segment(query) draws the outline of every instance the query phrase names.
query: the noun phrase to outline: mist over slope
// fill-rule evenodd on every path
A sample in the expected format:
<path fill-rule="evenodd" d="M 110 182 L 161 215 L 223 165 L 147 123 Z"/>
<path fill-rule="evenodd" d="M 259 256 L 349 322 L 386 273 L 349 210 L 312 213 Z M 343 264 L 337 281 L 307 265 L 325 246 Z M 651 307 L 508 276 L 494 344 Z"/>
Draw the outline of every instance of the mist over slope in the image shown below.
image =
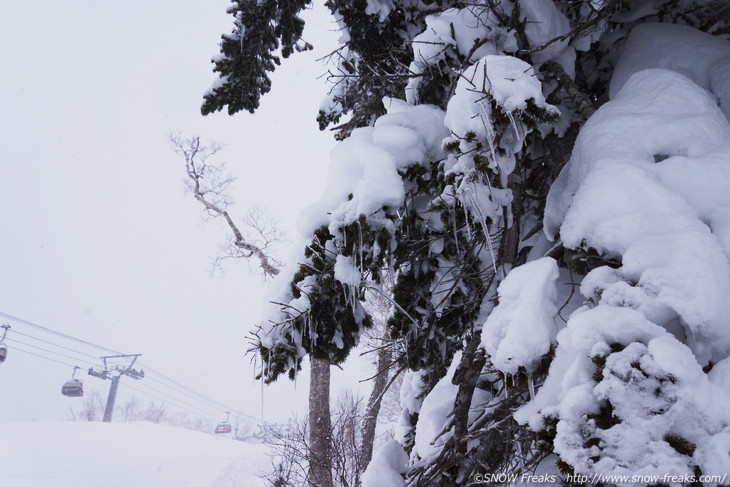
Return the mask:
<path fill-rule="evenodd" d="M 269 465 L 266 446 L 262 444 L 251 444 L 193 431 L 149 423 L 43 422 L 0 424 L 0 485 L 7 487 L 206 487 L 263 486 L 263 482 L 256 474 Z"/>

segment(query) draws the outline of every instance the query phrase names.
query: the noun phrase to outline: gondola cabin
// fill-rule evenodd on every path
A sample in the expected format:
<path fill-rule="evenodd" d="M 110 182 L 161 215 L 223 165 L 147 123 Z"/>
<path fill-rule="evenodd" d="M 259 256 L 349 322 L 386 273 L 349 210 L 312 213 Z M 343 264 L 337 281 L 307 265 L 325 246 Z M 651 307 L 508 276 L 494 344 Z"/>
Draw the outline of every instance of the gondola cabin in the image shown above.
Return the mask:
<path fill-rule="evenodd" d="M 4 345 L 0 343 L 0 364 L 4 362 L 6 360 L 7 354 L 7 347 Z"/>
<path fill-rule="evenodd" d="M 68 381 L 63 385 L 62 390 L 62 394 L 68 397 L 83 397 L 83 383 L 79 380 L 73 379 Z"/>
<path fill-rule="evenodd" d="M 223 422 L 217 425 L 215 429 L 215 433 L 218 434 L 222 434 L 231 433 L 232 429 L 231 423 L 227 423 Z"/>

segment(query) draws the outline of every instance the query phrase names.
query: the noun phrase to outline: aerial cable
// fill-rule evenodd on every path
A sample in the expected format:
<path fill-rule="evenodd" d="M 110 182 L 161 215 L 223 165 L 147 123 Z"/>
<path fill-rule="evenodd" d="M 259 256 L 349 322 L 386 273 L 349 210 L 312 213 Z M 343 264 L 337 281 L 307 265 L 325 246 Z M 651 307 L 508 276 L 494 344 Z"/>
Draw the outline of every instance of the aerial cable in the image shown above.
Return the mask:
<path fill-rule="evenodd" d="M 155 378 L 156 373 L 147 373 L 147 378 L 157 383 L 178 393 L 186 396 L 209 408 L 218 412 L 223 411 L 233 410 L 237 416 L 243 416 L 245 421 L 257 423 L 261 422 L 255 419 L 248 419 L 253 417 L 240 412 L 226 406 L 214 400 L 194 391 L 194 394 L 190 394 L 184 390 L 177 388 Z M 186 388 L 186 389 L 190 390 L 192 389 Z"/>
<path fill-rule="evenodd" d="M 212 413 L 210 412 L 215 411 L 216 413 L 221 412 L 215 408 L 208 406 L 212 411 L 206 411 L 202 408 L 184 401 L 165 392 L 158 389 L 154 389 L 150 386 L 146 384 L 140 383 L 139 386 L 147 387 L 151 389 L 155 392 L 162 395 L 167 397 L 179 403 L 184 404 L 192 408 L 196 409 L 200 412 L 204 412 L 206 415 Z"/>
<path fill-rule="evenodd" d="M 257 418 L 204 395 L 148 367 L 144 364 L 140 363 L 146 370 L 178 387 L 169 386 L 158 380 L 153 380 L 193 399 L 216 411 L 232 411 L 239 417 L 256 424 L 262 422 Z M 0 316 L 16 322 L 30 326 L 51 334 L 108 352 L 122 356 L 121 352 L 86 341 L 51 329 L 21 318 L 0 311 Z M 97 359 L 97 357 L 29 335 L 13 330 L 13 332 L 78 354 Z M 12 341 L 54 354 L 88 363 L 91 362 L 23 342 L 16 340 Z M 73 365 L 13 346 L 13 348 L 35 356 L 67 366 L 74 367 Z M 98 365 L 97 361 L 91 365 Z"/>
<path fill-rule="evenodd" d="M 57 360 L 32 352 L 19 348 L 14 345 L 9 347 L 10 348 L 17 351 L 21 352 L 41 358 L 50 361 L 55 362 L 62 365 L 70 367 L 74 367 L 74 365 L 64 362 Z"/>
<path fill-rule="evenodd" d="M 60 336 L 65 338 L 71 340 L 103 350 L 109 352 L 119 355 L 122 353 L 99 345 L 94 344 L 90 342 L 67 335 L 63 333 L 55 331 L 32 322 L 16 317 L 0 311 L 0 316 L 4 317 L 11 320 L 45 331 L 45 332 Z"/>
<path fill-rule="evenodd" d="M 169 402 L 155 395 L 125 383 L 121 385 L 125 388 L 128 388 L 135 391 L 139 393 L 160 401 L 164 403 Z M 199 412 L 192 411 L 184 407 L 174 404 L 172 405 L 197 417 L 205 419 L 213 422 L 216 420 L 207 414 L 208 413 L 202 414 Z"/>
<path fill-rule="evenodd" d="M 98 365 L 95 363 L 90 362 L 87 360 L 81 359 L 65 354 L 34 345 L 10 338 L 7 338 L 7 341 L 17 343 L 29 347 L 40 350 L 67 358 L 75 360 L 82 362 L 85 362 L 92 365 Z"/>
<path fill-rule="evenodd" d="M 150 368 L 143 364 L 139 364 L 145 367 L 145 369 L 148 373 L 152 373 L 176 385 L 181 388 L 191 392 L 193 394 L 200 397 L 205 400 L 217 405 L 225 411 L 229 410 L 241 416 L 249 417 L 252 422 L 260 423 L 260 420 L 251 415 L 245 413 L 213 399 L 209 398 L 194 390 L 184 385 L 179 383 L 172 379 Z"/>
<path fill-rule="evenodd" d="M 10 330 L 10 332 L 16 334 L 20 335 L 60 348 L 65 350 L 70 351 L 79 355 L 82 355 L 98 361 L 99 357 L 67 347 L 49 341 L 30 335 L 14 330 Z"/>
<path fill-rule="evenodd" d="M 183 390 L 177 388 L 157 379 L 152 375 L 148 373 L 147 378 L 150 380 L 156 382 L 161 385 L 179 394 L 184 395 L 208 407 L 217 411 L 222 409 L 214 404 L 213 400 L 204 401 L 196 396 L 188 393 Z"/>
<path fill-rule="evenodd" d="M 192 405 L 188 404 L 166 395 L 162 394 L 163 398 L 150 392 L 139 388 L 140 387 L 131 386 L 125 383 L 124 386 L 139 393 L 160 401 L 163 404 L 171 406 L 185 411 L 196 416 L 203 417 L 207 419 L 213 420 L 212 413 L 198 408 Z"/>

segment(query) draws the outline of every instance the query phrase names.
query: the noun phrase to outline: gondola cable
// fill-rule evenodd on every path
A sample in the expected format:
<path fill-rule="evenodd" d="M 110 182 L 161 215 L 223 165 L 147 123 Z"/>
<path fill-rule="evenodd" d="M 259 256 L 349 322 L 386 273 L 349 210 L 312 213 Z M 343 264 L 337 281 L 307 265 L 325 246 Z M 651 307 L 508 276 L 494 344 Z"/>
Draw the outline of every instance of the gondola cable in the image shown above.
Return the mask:
<path fill-rule="evenodd" d="M 55 347 L 61 348 L 68 351 L 91 358 L 98 361 L 99 357 L 67 347 L 43 339 L 14 330 L 10 330 L 10 333 L 16 334 L 51 345 Z"/>
<path fill-rule="evenodd" d="M 162 398 L 131 385 L 124 383 L 123 387 L 133 390 L 139 393 L 162 402 L 169 402 Z M 201 418 L 214 422 L 215 420 L 210 416 L 206 413 L 196 412 L 176 404 L 171 404 L 174 406 L 188 413 Z"/>
<path fill-rule="evenodd" d="M 84 362 L 91 365 L 97 365 L 98 361 L 95 363 L 84 359 L 80 359 L 63 353 L 51 350 L 28 343 L 11 338 L 7 338 L 8 342 L 18 343 L 24 346 L 47 352 L 56 355 L 75 360 L 79 362 Z"/>
<path fill-rule="evenodd" d="M 153 391 L 166 397 L 175 402 L 186 405 L 188 407 L 195 409 L 199 411 L 199 413 L 204 413 L 208 418 L 212 411 L 215 411 L 216 413 L 221 412 L 214 408 L 208 408 L 212 410 L 210 411 L 206 411 L 202 408 L 198 406 L 191 404 L 173 396 L 163 391 L 157 390 L 146 384 L 140 382 L 134 387 L 124 384 L 125 386 L 138 391 L 143 392 L 138 389 L 139 387 L 151 389 Z M 165 401 L 162 399 L 158 398 L 159 399 Z"/>
<path fill-rule="evenodd" d="M 70 367 L 74 367 L 74 365 L 54 359 L 23 349 L 14 345 L 9 347 L 10 349 L 31 355 L 39 358 L 60 364 L 66 366 Z"/>
<path fill-rule="evenodd" d="M 154 381 L 178 393 L 196 401 L 205 407 L 217 411 L 233 411 L 235 415 L 250 423 L 258 424 L 262 422 L 253 416 L 238 410 L 206 396 L 168 377 L 163 374 L 140 363 L 148 372 L 158 376 L 161 380 L 148 376 Z M 12 315 L 0 311 L 0 316 L 8 319 L 40 330 L 53 335 L 105 351 L 121 355 L 120 352 L 62 333 Z M 89 354 L 23 333 L 12 330 L 12 332 L 81 355 L 95 359 L 98 358 Z M 91 362 L 21 341 L 13 339 L 8 339 L 17 343 L 60 356 L 87 363 Z M 43 355 L 19 348 L 13 344 L 12 348 L 37 357 L 71 367 L 76 366 Z M 169 381 L 170 385 L 162 381 Z M 174 397 L 167 394 L 168 397 Z M 95 365 L 99 362 L 91 364 Z"/>
<path fill-rule="evenodd" d="M 217 405 L 217 409 L 222 408 L 223 411 L 232 411 L 238 416 L 248 417 L 251 422 L 261 423 L 261 421 L 257 418 L 213 399 L 207 397 L 196 391 L 191 389 L 156 371 L 141 363 L 149 373 L 152 373 L 178 386 L 183 389 L 190 391 L 193 394 L 213 404 Z"/>
<path fill-rule="evenodd" d="M 16 322 L 20 323 L 39 329 L 48 333 L 81 343 L 101 350 L 119 355 L 121 355 L 121 352 L 116 351 L 75 337 L 50 329 L 29 321 L 0 311 L 0 316 Z"/>

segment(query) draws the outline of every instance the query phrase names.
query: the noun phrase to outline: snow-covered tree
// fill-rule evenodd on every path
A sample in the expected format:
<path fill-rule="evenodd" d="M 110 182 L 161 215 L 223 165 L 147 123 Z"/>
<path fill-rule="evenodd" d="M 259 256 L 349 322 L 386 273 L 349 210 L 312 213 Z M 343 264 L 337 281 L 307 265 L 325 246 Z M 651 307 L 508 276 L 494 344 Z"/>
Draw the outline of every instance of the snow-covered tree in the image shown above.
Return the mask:
<path fill-rule="evenodd" d="M 232 33 L 223 36 L 220 46 L 222 52 L 212 60 L 215 72 L 219 73 L 219 80 L 206 95 L 201 111 L 204 116 L 228 106 L 229 115 L 245 109 L 253 113 L 258 108 L 260 97 L 271 90 L 271 82 L 268 75 L 280 62 L 280 58 L 273 53 L 280 48 L 283 58 L 288 57 L 292 52 L 310 49 L 310 45 L 301 39 L 304 23 L 296 14 L 311 2 L 311 0 L 234 0 L 228 10 L 235 18 L 235 27 Z"/>
<path fill-rule="evenodd" d="M 336 132 L 343 140 L 335 150 L 325 194 L 303 214 L 306 229 L 299 251 L 276 279 L 269 317 L 254 331 L 265 380 L 296 374 L 305 355 L 336 364 L 343 362 L 371 321 L 362 303 L 366 289 L 384 294 L 392 303 L 387 334 L 399 343 L 397 363 L 409 369 L 402 390 L 403 415 L 400 438 L 376 453 L 363 479 L 364 487 L 469 485 L 475 474 L 540 473 L 570 482 L 580 473 L 609 484 L 622 482 L 616 475 L 638 475 L 639 484 L 671 483 L 666 474 L 710 485 L 728 482 L 699 476 L 730 473 L 730 205 L 730 8 L 721 0 L 491 0 L 468 2 L 440 0 L 327 1 L 342 31 L 342 46 L 333 56 L 332 89 L 318 117 L 322 127 L 351 116 Z M 237 20 L 231 37 L 247 55 L 272 56 L 277 44 L 249 37 L 247 10 L 231 8 Z M 237 76 L 226 71 L 205 102 L 240 109 L 217 94 L 236 87 Z M 396 275 L 391 292 L 378 282 L 384 269 Z M 237 94 L 256 97 L 269 89 L 262 89 Z M 269 14 L 270 27 L 279 19 Z"/>

